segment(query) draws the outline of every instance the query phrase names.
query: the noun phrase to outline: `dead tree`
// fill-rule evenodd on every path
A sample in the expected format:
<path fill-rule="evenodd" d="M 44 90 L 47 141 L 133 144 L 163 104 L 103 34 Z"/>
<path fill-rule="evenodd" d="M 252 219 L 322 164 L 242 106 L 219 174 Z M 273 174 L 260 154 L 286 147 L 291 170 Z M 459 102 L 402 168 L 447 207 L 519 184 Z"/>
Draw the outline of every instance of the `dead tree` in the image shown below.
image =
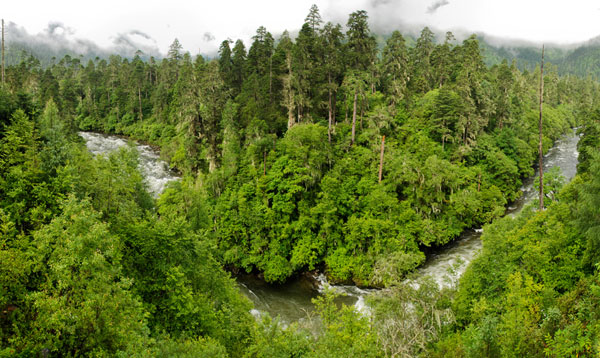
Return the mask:
<path fill-rule="evenodd" d="M 542 136 L 542 121 L 543 99 L 543 84 L 544 86 L 543 77 L 544 55 L 544 44 L 542 50 L 542 55 L 540 77 L 540 86 L 539 109 L 539 144 L 538 148 L 539 156 L 539 209 L 542 210 L 544 209 L 543 178 L 543 159 Z"/>
<path fill-rule="evenodd" d="M 2 43 L 1 52 L 1 79 L 3 85 L 5 82 L 5 49 L 4 30 L 4 19 L 1 20 L 2 25 L 1 38 Z"/>

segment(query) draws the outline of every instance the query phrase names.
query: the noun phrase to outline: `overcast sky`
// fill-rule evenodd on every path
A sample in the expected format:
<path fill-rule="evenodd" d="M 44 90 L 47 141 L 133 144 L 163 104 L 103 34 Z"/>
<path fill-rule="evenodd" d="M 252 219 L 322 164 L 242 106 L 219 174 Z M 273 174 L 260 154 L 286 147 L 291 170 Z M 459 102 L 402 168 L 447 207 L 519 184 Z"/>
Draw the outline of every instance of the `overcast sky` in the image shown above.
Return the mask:
<path fill-rule="evenodd" d="M 396 29 L 419 29 L 425 25 L 441 30 L 480 32 L 499 37 L 563 44 L 585 41 L 600 35 L 600 0 L 389 0 L 199 0 L 193 1 L 171 0 L 118 1 L 106 0 L 101 2 L 71 1 L 22 1 L 4 1 L 0 9 L 0 16 L 7 22 L 12 22 L 31 35 L 60 36 L 66 39 L 83 39 L 90 40 L 103 47 L 110 47 L 121 41 L 132 41 L 165 54 L 174 38 L 178 38 L 186 50 L 192 53 L 214 53 L 222 40 L 240 38 L 248 42 L 259 26 L 264 25 L 272 34 L 278 34 L 287 29 L 291 31 L 296 30 L 301 26 L 311 5 L 316 3 L 324 20 L 345 24 L 349 13 L 361 9 L 368 10 L 372 30 L 379 32 L 389 32 Z"/>

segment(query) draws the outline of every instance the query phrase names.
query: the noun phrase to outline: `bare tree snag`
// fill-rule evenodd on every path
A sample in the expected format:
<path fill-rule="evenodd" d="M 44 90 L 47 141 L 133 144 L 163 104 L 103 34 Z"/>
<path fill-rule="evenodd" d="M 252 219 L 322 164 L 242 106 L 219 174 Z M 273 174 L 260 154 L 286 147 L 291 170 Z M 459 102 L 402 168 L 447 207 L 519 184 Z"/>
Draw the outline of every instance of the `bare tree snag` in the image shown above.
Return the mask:
<path fill-rule="evenodd" d="M 356 120 L 357 112 L 357 102 L 358 94 L 356 90 L 355 89 L 354 100 L 353 109 L 352 128 L 351 141 L 351 145 L 354 145 L 355 139 Z"/>
<path fill-rule="evenodd" d="M 2 30 L 1 37 L 2 42 L 1 53 L 1 66 L 2 64 L 1 72 L 1 76 L 2 84 L 6 83 L 5 82 L 5 49 L 4 30 L 4 19 L 1 20 L 2 24 Z"/>
<path fill-rule="evenodd" d="M 542 55 L 540 77 L 539 116 L 539 144 L 538 148 L 539 156 L 539 209 L 542 210 L 544 209 L 543 178 L 543 159 L 542 136 L 542 121 L 543 99 L 543 88 L 544 84 L 543 79 L 544 53 L 544 44 L 542 50 Z"/>
<path fill-rule="evenodd" d="M 142 121 L 143 119 L 142 103 L 141 96 L 141 90 L 139 86 L 138 88 L 138 92 L 139 110 L 139 120 Z"/>
<path fill-rule="evenodd" d="M 331 88 L 329 88 L 328 95 L 329 110 L 328 111 L 328 138 L 329 144 L 331 144 L 331 140 L 332 122 L 332 93 Z"/>

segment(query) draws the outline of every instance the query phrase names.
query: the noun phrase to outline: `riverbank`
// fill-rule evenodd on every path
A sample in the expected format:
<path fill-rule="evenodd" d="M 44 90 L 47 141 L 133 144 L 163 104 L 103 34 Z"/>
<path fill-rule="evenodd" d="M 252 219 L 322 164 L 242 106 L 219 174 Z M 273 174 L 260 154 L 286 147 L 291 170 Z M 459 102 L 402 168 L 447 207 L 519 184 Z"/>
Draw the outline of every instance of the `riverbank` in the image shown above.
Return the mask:
<path fill-rule="evenodd" d="M 340 303 L 354 306 L 361 310 L 365 303 L 365 297 L 371 290 L 351 285 L 333 285 L 327 281 L 325 275 L 316 271 L 309 271 L 299 274 L 282 284 L 267 283 L 257 275 L 239 274 L 235 275 L 240 290 L 254 303 L 256 316 L 262 312 L 268 312 L 273 316 L 280 315 L 285 322 L 293 322 L 303 318 L 315 309 L 311 300 L 318 297 L 327 286 L 345 295 L 338 299 Z M 425 264 L 416 270 L 416 277 L 430 276 L 441 286 L 455 284 L 468 265 L 474 258 L 481 247 L 480 230 L 467 230 L 460 238 L 444 246 L 429 255 Z M 559 140 L 544 158 L 544 169 L 547 170 L 554 166 L 559 166 L 569 181 L 576 173 L 577 153 L 576 149 L 579 136 L 572 132 Z M 115 149 L 126 144 L 123 138 L 97 134 L 85 135 L 91 140 L 100 140 L 108 142 L 106 146 L 92 147 L 91 151 L 96 153 Z M 530 193 L 533 192 L 533 177 L 526 179 L 521 191 L 523 195 L 511 204 L 507 214 L 515 214 L 534 196 Z M 154 156 L 143 157 L 144 167 L 154 167 L 167 165 L 159 161 L 158 155 L 154 152 Z M 151 170 L 144 175 L 154 175 Z M 151 182 L 160 179 L 152 177 Z"/>
<path fill-rule="evenodd" d="M 242 279 L 239 283 L 243 292 L 251 299 L 259 311 L 269 312 L 273 316 L 280 315 L 285 322 L 293 322 L 306 317 L 307 313 L 314 310 L 311 299 L 317 297 L 322 288 L 331 285 L 329 282 L 323 283 L 324 275 L 301 276 L 283 285 L 269 284 L 255 276 L 249 275 L 247 279 Z M 482 229 L 468 229 L 458 239 L 437 249 L 429 254 L 425 263 L 414 272 L 412 280 L 418 279 L 429 276 L 441 287 L 455 286 L 471 262 L 476 258 L 482 247 L 481 237 Z M 575 176 L 577 171 L 577 144 L 581 136 L 574 129 L 556 142 L 554 147 L 544 156 L 544 170 L 546 171 L 553 167 L 559 167 L 567 182 Z M 507 207 L 506 215 L 516 215 L 529 203 L 535 199 L 534 175 L 524 180 L 521 190 L 522 195 Z M 342 302 L 353 305 L 359 310 L 363 310 L 365 298 L 372 290 L 349 285 L 336 285 L 338 292 L 346 295 Z M 315 288 L 315 282 L 319 283 Z"/>

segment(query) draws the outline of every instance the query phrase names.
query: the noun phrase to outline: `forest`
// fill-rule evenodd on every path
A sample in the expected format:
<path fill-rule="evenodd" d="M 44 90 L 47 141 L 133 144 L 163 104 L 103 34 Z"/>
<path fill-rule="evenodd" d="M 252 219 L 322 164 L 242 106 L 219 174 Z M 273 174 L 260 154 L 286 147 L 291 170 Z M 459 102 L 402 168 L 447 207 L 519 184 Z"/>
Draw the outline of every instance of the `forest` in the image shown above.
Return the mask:
<path fill-rule="evenodd" d="M 578 176 L 563 188 L 557 177 L 545 176 L 546 210 L 538 211 L 533 204 L 516 218 L 504 217 L 506 206 L 521 195 L 522 180 L 532 174 L 538 151 L 539 87 L 540 69 L 520 71 L 513 61 L 486 67 L 478 39 L 472 35 L 459 43 L 449 31 L 441 40 L 427 27 L 411 47 L 397 30 L 379 47 L 363 10 L 351 13 L 345 25 L 322 22 L 318 7 L 312 6 L 295 39 L 286 32 L 276 39 L 261 26 L 248 49 L 242 41 L 223 40 L 218 58 L 191 57 L 175 39 L 165 58 L 144 60 L 141 52 L 130 60 L 116 55 L 83 63 L 69 55 L 45 67 L 33 55 L 8 68 L 0 92 L 0 357 L 74 356 L 113 357 L 535 357 L 597 356 L 600 352 L 600 245 L 598 209 L 600 200 L 600 84 L 590 77 L 562 76 L 550 62 L 544 65 L 543 151 L 576 126 L 581 134 Z M 328 281 L 382 289 L 370 299 L 370 313 L 366 315 L 335 303 L 333 291 L 315 301 L 318 319 L 286 325 L 271 317 L 253 318 L 249 300 L 241 295 L 232 276 L 244 272 L 278 284 L 308 271 L 326 273 Z M 426 253 L 456 239 L 464 230 L 485 225 L 482 251 L 456 287 L 441 289 L 428 280 L 416 287 L 403 281 L 425 261 Z M 159 146 L 162 156 L 182 177 L 154 199 L 138 168 L 138 155 L 133 147 L 96 158 L 89 153 L 77 131 L 117 134 Z"/>

